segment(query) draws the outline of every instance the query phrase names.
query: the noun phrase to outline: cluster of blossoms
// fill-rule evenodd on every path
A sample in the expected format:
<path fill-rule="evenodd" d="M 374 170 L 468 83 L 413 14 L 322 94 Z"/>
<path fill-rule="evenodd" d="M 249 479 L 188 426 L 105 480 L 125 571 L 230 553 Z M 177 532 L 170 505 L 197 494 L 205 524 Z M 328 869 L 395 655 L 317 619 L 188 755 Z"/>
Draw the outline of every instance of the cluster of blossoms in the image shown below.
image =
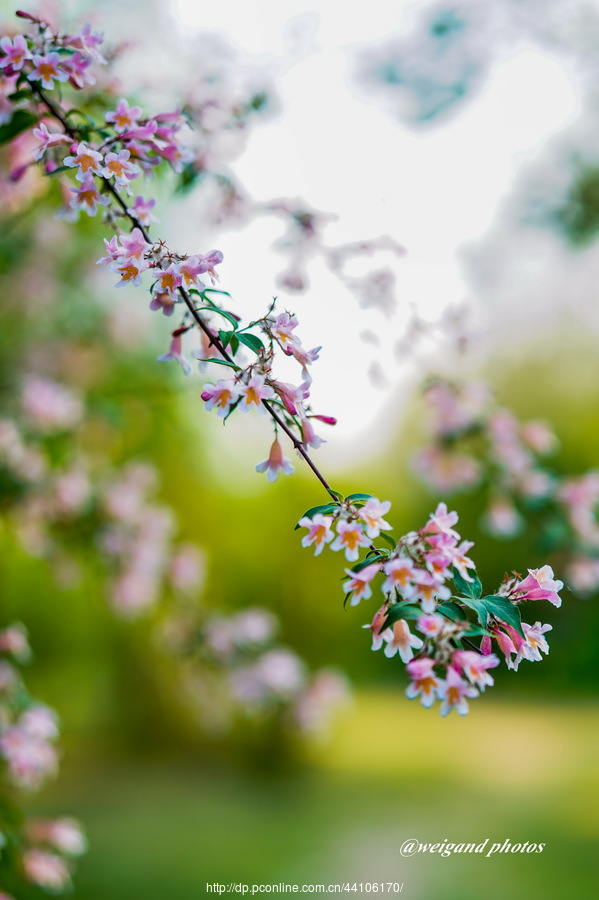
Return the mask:
<path fill-rule="evenodd" d="M 283 426 L 297 449 L 318 448 L 324 440 L 315 432 L 312 422 L 313 418 L 333 426 L 336 421 L 333 417 L 312 413 L 308 403 L 312 379 L 308 368 L 318 357 L 321 347 L 305 350 L 295 330 L 298 325 L 297 317 L 287 311 L 274 316 L 274 302 L 267 315 L 244 329 L 235 328 L 229 332 L 220 332 L 223 343 L 231 349 L 230 365 L 235 371 L 235 376 L 206 385 L 202 395 L 207 410 L 217 409 L 217 415 L 226 420 L 235 409 L 245 412 L 253 410 L 263 414 L 270 412 L 275 421 L 275 436 L 267 459 L 257 465 L 255 470 L 265 473 L 269 481 L 276 480 L 280 472 L 291 474 L 294 470 L 290 460 L 284 457 L 277 433 L 277 425 Z M 273 371 L 277 350 L 294 359 L 300 365 L 302 379 L 299 385 L 281 381 L 274 376 Z M 236 364 L 234 358 L 241 344 L 255 353 L 255 361 L 244 367 Z M 252 329 L 260 331 L 262 338 L 255 334 Z"/>
<path fill-rule="evenodd" d="M 278 621 L 272 612 L 255 606 L 236 613 L 209 617 L 201 623 L 194 617 L 172 620 L 168 625 L 166 636 L 171 648 L 188 659 L 187 668 L 183 670 L 183 687 L 194 703 L 201 708 L 203 721 L 218 730 L 228 729 L 239 716 L 262 719 L 276 717 L 281 728 L 316 734 L 325 730 L 333 714 L 350 700 L 347 680 L 337 671 L 325 668 L 311 673 L 304 659 L 277 640 Z"/>
<path fill-rule="evenodd" d="M 23 381 L 19 418 L 0 420 L 0 494 L 6 517 L 10 516 L 21 544 L 28 553 L 49 559 L 60 578 L 73 582 L 82 562 L 89 558 L 90 545 L 97 548 L 96 557 L 105 573 L 106 591 L 112 608 L 130 618 L 153 606 L 165 588 L 180 594 L 193 589 L 201 580 L 201 555 L 197 546 L 175 542 L 176 521 L 171 509 L 156 502 L 157 474 L 149 463 L 130 463 L 118 469 L 102 467 L 79 452 L 74 459 L 62 458 L 57 464 L 51 451 L 56 436 L 71 437 L 81 422 L 85 410 L 81 397 L 71 388 L 42 376 L 30 375 Z"/>
<path fill-rule="evenodd" d="M 20 624 L 14 624 L 0 631 L 0 757 L 5 765 L 8 781 L 17 789 L 30 791 L 36 789 L 57 770 L 58 754 L 55 743 L 58 736 L 58 719 L 53 710 L 35 701 L 28 693 L 18 667 L 30 660 L 31 653 L 25 628 Z M 10 854 L 17 857 L 17 867 L 26 881 L 57 893 L 69 887 L 71 871 L 70 859 L 86 850 L 86 842 L 79 824 L 71 819 L 45 820 L 27 819 L 17 826 L 7 804 L 0 816 L 0 853 L 10 846 Z M 9 886 L 0 883 L 0 892 Z"/>
<path fill-rule="evenodd" d="M 352 494 L 343 500 L 310 509 L 296 526 L 309 529 L 301 541 L 304 547 L 314 546 L 317 556 L 327 544 L 334 551 L 343 550 L 352 567 L 345 569 L 346 602 L 354 606 L 372 597 L 374 581 L 378 576 L 384 601 L 367 627 L 372 633 L 372 650 L 383 649 L 388 659 L 399 655 L 411 680 L 406 692 L 409 699 L 420 695 L 423 706 L 430 707 L 436 699 L 442 700 L 441 715 L 446 715 L 455 707 L 461 716 L 468 712 L 467 700 L 494 683 L 488 670 L 499 665 L 499 657 L 493 652 L 494 642 L 505 658 L 508 668 L 516 670 L 521 660 L 538 661 L 549 649 L 544 635 L 553 626 L 536 621 L 532 626 L 521 621 L 520 603 L 544 599 L 560 607 L 559 592 L 563 587 L 549 566 L 529 570 L 527 577 L 508 576 L 495 594 L 482 596 L 482 586 L 469 553 L 474 543 L 462 540 L 455 528 L 459 517 L 441 502 L 422 530 L 405 535 L 396 543 L 387 533 L 391 528 L 384 518 L 392 505 L 365 494 Z M 377 547 L 373 542 L 381 536 L 389 546 Z M 364 558 L 359 561 L 360 549 L 369 549 Z M 478 622 L 469 619 L 470 610 L 476 614 Z M 411 631 L 409 621 L 414 621 L 417 634 Z M 472 638 L 480 638 L 480 645 L 473 644 Z"/>
<path fill-rule="evenodd" d="M 599 499 L 599 473 L 591 471 L 581 476 L 565 478 L 548 468 L 545 458 L 557 449 L 558 441 L 550 427 L 541 420 L 519 421 L 512 412 L 493 403 L 491 393 L 485 385 L 473 382 L 461 384 L 436 381 L 425 387 L 425 400 L 430 411 L 431 437 L 429 445 L 418 452 L 415 462 L 416 470 L 433 489 L 449 494 L 460 490 L 482 488 L 488 496 L 483 522 L 485 529 L 495 537 L 509 538 L 523 532 L 532 511 L 541 524 L 541 538 L 544 548 L 567 553 L 568 560 L 564 570 L 571 586 L 581 593 L 594 593 L 599 587 L 599 525 L 597 519 Z"/>

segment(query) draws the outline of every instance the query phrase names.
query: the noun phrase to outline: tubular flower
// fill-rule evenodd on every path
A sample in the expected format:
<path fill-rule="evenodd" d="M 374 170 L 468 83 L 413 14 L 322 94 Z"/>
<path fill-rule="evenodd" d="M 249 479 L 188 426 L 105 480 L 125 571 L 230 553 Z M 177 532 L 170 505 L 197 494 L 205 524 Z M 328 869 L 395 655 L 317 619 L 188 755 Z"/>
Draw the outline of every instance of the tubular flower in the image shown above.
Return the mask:
<path fill-rule="evenodd" d="M 271 482 L 277 480 L 280 471 L 287 475 L 292 474 L 295 470 L 289 459 L 283 456 L 281 445 L 277 438 L 275 439 L 271 447 L 267 460 L 260 463 L 255 467 L 256 471 L 260 473 L 266 473 L 267 480 Z"/>

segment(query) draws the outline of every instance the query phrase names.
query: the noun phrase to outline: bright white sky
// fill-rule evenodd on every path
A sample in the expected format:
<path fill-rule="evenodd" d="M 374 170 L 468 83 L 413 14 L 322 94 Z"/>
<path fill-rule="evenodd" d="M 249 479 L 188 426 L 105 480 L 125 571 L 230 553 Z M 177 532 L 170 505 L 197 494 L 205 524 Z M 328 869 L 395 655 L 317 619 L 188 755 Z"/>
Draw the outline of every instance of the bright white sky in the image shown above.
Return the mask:
<path fill-rule="evenodd" d="M 203 5 L 194 0 L 171 0 L 182 30 L 221 31 L 247 53 L 269 59 L 275 67 L 283 109 L 278 119 L 256 128 L 236 169 L 248 189 L 259 198 L 302 195 L 313 207 L 337 213 L 341 218 L 332 231 L 336 243 L 389 233 L 408 249 L 407 256 L 397 266 L 402 313 L 389 321 L 376 311 L 359 309 L 354 298 L 323 272 L 314 272 L 310 294 L 288 302 L 299 316 L 305 345 L 323 344 L 321 359 L 314 367 L 314 398 L 319 411 L 337 415 L 340 420 L 320 458 L 338 457 L 342 443 L 358 446 L 396 387 L 401 374 L 388 349 L 398 335 L 407 305 L 414 302 L 423 313 L 434 316 L 447 304 L 468 299 L 458 256 L 459 247 L 483 237 L 521 166 L 542 151 L 545 142 L 578 114 L 576 80 L 563 61 L 524 43 L 502 56 L 481 91 L 444 125 L 411 130 L 385 114 L 379 106 L 353 94 L 348 78 L 351 47 L 399 31 L 410 9 L 422 7 L 422 2 L 398 4 L 383 0 L 343 3 L 338 0 L 320 0 L 315 8 L 303 0 L 223 0 Z M 223 277 L 236 297 L 251 295 L 257 301 L 274 293 L 274 273 L 281 268 L 281 258 L 270 256 L 267 247 L 275 233 L 260 224 L 250 231 L 225 235 L 220 244 L 226 255 Z M 380 355 L 389 383 L 385 389 L 373 385 L 367 374 L 374 352 L 357 338 L 364 328 L 386 335 Z M 307 51 L 288 64 L 292 33 L 313 34 Z"/>

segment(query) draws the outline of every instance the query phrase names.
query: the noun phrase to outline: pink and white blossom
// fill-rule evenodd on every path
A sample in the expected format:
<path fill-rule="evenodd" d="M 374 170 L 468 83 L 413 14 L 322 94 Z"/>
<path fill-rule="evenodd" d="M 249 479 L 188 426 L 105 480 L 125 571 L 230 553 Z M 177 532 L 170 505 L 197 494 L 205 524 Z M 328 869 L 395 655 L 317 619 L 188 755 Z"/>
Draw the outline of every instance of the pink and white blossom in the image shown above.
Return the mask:
<path fill-rule="evenodd" d="M 466 681 L 462 679 L 458 672 L 450 665 L 447 670 L 447 677 L 439 683 L 438 692 L 439 699 L 443 701 L 440 711 L 442 716 L 445 717 L 455 708 L 460 716 L 466 715 L 469 710 L 468 704 L 466 698 L 474 698 L 479 696 L 479 692 Z"/>
<path fill-rule="evenodd" d="M 151 224 L 160 221 L 153 215 L 152 211 L 156 204 L 155 198 L 146 199 L 140 195 L 136 196 L 132 205 L 127 209 L 128 213 L 136 219 L 142 226 L 149 227 Z"/>
<path fill-rule="evenodd" d="M 96 185 L 95 178 L 90 174 L 82 182 L 78 188 L 71 188 L 71 191 L 74 195 L 70 204 L 71 208 L 77 210 L 84 210 L 90 217 L 95 215 L 98 206 L 106 207 L 110 205 L 110 199 L 100 194 Z"/>
<path fill-rule="evenodd" d="M 408 699 L 414 699 L 420 695 L 422 705 L 426 708 L 430 708 L 435 701 L 440 684 L 440 681 L 434 671 L 435 661 L 430 658 L 424 657 L 407 662 L 406 669 L 411 681 L 405 692 Z"/>
<path fill-rule="evenodd" d="M 372 650 L 376 651 L 381 648 L 387 635 L 391 631 L 384 626 L 388 615 L 388 607 L 384 604 L 376 613 L 371 624 L 362 626 L 362 627 L 371 631 L 372 635 Z"/>
<path fill-rule="evenodd" d="M 370 497 L 359 511 L 358 515 L 366 524 L 366 532 L 369 538 L 373 539 L 377 538 L 382 530 L 392 530 L 392 526 L 383 518 L 389 511 L 391 507 L 391 503 L 387 501 L 380 502 L 377 498 Z"/>
<path fill-rule="evenodd" d="M 499 658 L 494 654 L 481 654 L 474 651 L 458 650 L 453 654 L 452 661 L 452 666 L 458 670 L 463 672 L 471 683 L 477 686 L 482 690 L 487 686 L 492 686 L 495 680 L 490 676 L 486 669 L 497 667 L 500 663 Z"/>
<path fill-rule="evenodd" d="M 18 71 L 22 69 L 24 61 L 32 58 L 26 39 L 23 35 L 16 35 L 12 40 L 8 37 L 3 37 L 0 41 L 0 47 L 4 54 L 0 59 L 0 68 L 10 67 L 13 71 Z"/>
<path fill-rule="evenodd" d="M 385 638 L 386 642 L 384 653 L 386 657 L 391 658 L 398 653 L 403 663 L 409 663 L 414 657 L 414 649 L 420 649 L 423 645 L 422 639 L 411 633 L 407 622 L 403 619 L 398 619 L 389 630 L 389 635 Z"/>
<path fill-rule="evenodd" d="M 554 578 L 554 574 L 552 569 L 548 564 L 539 569 L 528 569 L 529 575 L 515 585 L 513 592 L 516 599 L 523 600 L 547 600 L 555 606 L 560 607 L 562 603 L 562 598 L 558 595 L 564 586 L 563 582 Z"/>
<path fill-rule="evenodd" d="M 315 549 L 315 556 L 320 554 L 324 548 L 335 536 L 332 528 L 334 521 L 333 517 L 320 514 L 316 514 L 312 518 L 305 516 L 298 523 L 300 527 L 308 528 L 308 534 L 304 535 L 301 542 L 303 547 L 314 545 Z"/>
<path fill-rule="evenodd" d="M 78 181 L 83 182 L 91 175 L 102 175 L 103 171 L 102 167 L 103 163 L 103 159 L 102 154 L 87 146 L 86 142 L 80 142 L 77 146 L 74 155 L 66 157 L 63 161 L 63 164 L 68 167 L 78 167 L 76 177 Z"/>
<path fill-rule="evenodd" d="M 349 569 L 345 569 L 345 573 L 349 576 L 349 580 L 343 583 L 343 590 L 347 593 L 351 592 L 352 596 L 350 601 L 350 605 L 354 606 L 358 604 L 361 599 L 369 599 L 372 595 L 370 583 L 383 566 L 377 563 L 373 563 L 356 572 Z"/>
<path fill-rule="evenodd" d="M 229 413 L 233 404 L 240 398 L 240 389 L 238 383 L 233 379 L 219 380 L 215 385 L 207 384 L 201 396 L 205 403 L 205 407 L 207 411 L 217 408 L 217 415 L 224 419 Z"/>
<path fill-rule="evenodd" d="M 114 178 L 115 183 L 126 188 L 130 194 L 132 192 L 128 183 L 141 175 L 139 167 L 130 161 L 130 151 L 127 149 L 122 149 L 118 153 L 110 152 L 104 157 L 104 165 L 102 173 L 105 178 Z"/>
<path fill-rule="evenodd" d="M 61 58 L 57 52 L 50 52 L 44 56 L 37 54 L 32 55 L 33 71 L 26 77 L 31 81 L 40 81 L 43 88 L 50 90 L 54 88 L 54 81 L 64 82 L 68 80 L 69 76 L 67 72 L 60 68 Z"/>
<path fill-rule="evenodd" d="M 371 544 L 360 522 L 352 522 L 341 519 L 337 523 L 337 536 L 331 546 L 332 551 L 344 550 L 346 559 L 351 562 L 357 561 L 360 548 L 367 547 Z"/>
<path fill-rule="evenodd" d="M 40 143 L 34 159 L 39 162 L 49 148 L 58 144 L 69 140 L 67 136 L 63 133 L 57 132 L 50 132 L 44 122 L 40 122 L 36 128 L 33 128 L 33 134 Z"/>
<path fill-rule="evenodd" d="M 274 395 L 274 391 L 266 382 L 264 376 L 257 374 L 251 377 L 247 383 L 243 383 L 239 385 L 240 397 L 240 401 L 239 408 L 245 413 L 252 409 L 257 411 L 262 414 L 267 413 L 262 401 L 271 399 Z"/>
<path fill-rule="evenodd" d="M 441 615 L 434 613 L 429 613 L 419 617 L 417 621 L 417 627 L 419 631 L 429 638 L 435 638 L 443 631 L 446 621 Z"/>
<path fill-rule="evenodd" d="M 173 360 L 178 362 L 182 369 L 185 375 L 190 375 L 192 371 L 191 365 L 182 353 L 182 334 L 176 334 L 172 336 L 168 352 L 158 357 L 157 361 L 169 361 Z"/>
<path fill-rule="evenodd" d="M 255 470 L 259 473 L 266 473 L 267 480 L 271 482 L 276 481 L 280 472 L 287 475 L 292 474 L 295 470 L 289 459 L 284 456 L 279 440 L 276 437 L 270 449 L 268 458 L 264 461 L 256 465 Z"/>
<path fill-rule="evenodd" d="M 140 107 L 136 106 L 130 107 L 127 100 L 123 98 L 118 101 L 116 109 L 105 114 L 105 121 L 113 126 L 115 131 L 120 134 L 127 132 L 135 128 L 142 112 Z"/>

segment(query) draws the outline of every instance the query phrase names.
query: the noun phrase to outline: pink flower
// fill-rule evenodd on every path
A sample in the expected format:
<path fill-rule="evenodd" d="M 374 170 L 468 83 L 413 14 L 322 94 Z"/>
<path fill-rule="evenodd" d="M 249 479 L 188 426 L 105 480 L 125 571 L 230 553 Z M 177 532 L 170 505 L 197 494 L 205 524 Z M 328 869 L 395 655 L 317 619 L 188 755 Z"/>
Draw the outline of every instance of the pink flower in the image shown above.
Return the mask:
<path fill-rule="evenodd" d="M 345 569 L 345 573 L 349 576 L 349 580 L 343 583 L 343 590 L 347 593 L 352 592 L 352 597 L 350 601 L 350 605 L 354 606 L 358 604 L 361 599 L 369 599 L 372 595 L 372 591 L 370 585 L 371 581 L 382 568 L 380 564 L 374 563 L 363 568 L 358 572 L 354 572 L 349 569 Z"/>
<path fill-rule="evenodd" d="M 151 223 L 160 221 L 151 213 L 156 203 L 156 199 L 144 199 L 141 195 L 136 196 L 132 206 L 128 207 L 128 212 L 144 226 L 149 227 Z"/>
<path fill-rule="evenodd" d="M 270 331 L 282 348 L 287 354 L 291 354 L 290 345 L 295 345 L 299 347 L 299 342 L 298 337 L 292 333 L 299 323 L 296 317 L 286 312 L 283 312 L 269 325 Z"/>
<path fill-rule="evenodd" d="M 415 587 L 412 598 L 420 601 L 424 613 L 434 613 L 437 601 L 444 601 L 450 599 L 451 595 L 450 589 L 446 586 L 440 583 L 434 576 L 423 570 L 417 570 L 415 582 Z"/>
<path fill-rule="evenodd" d="M 141 108 L 136 106 L 130 107 L 126 99 L 120 99 L 115 110 L 105 114 L 105 119 L 107 123 L 113 124 L 114 130 L 118 133 L 127 132 L 136 127 L 138 119 L 141 115 Z"/>
<path fill-rule="evenodd" d="M 562 599 L 559 595 L 559 591 L 565 586 L 561 580 L 555 580 L 553 570 L 548 564 L 539 569 L 528 570 L 529 575 L 514 586 L 513 592 L 518 600 L 547 600 L 555 606 L 559 608 L 562 603 Z"/>
<path fill-rule="evenodd" d="M 548 631 L 552 630 L 552 626 L 548 624 L 543 625 L 538 621 L 532 626 L 522 622 L 522 626 L 526 640 L 521 645 L 518 651 L 517 661 L 525 657 L 528 661 L 542 661 L 541 651 L 546 654 L 550 653 L 547 641 L 543 636 Z"/>
<path fill-rule="evenodd" d="M 112 152 L 107 154 L 104 160 L 104 167 L 101 173 L 107 178 L 113 177 L 117 185 L 124 186 L 131 194 L 132 192 L 129 186 L 129 182 L 137 177 L 141 174 L 138 166 L 130 162 L 130 151 L 126 149 L 122 149 L 117 153 Z"/>
<path fill-rule="evenodd" d="M 287 475 L 292 474 L 295 470 L 289 459 L 283 456 L 282 448 L 278 439 L 275 439 L 270 449 L 269 456 L 267 460 L 258 464 L 255 468 L 257 472 L 261 473 L 265 472 L 268 481 L 272 482 L 277 480 L 280 471 Z"/>
<path fill-rule="evenodd" d="M 205 401 L 207 412 L 217 407 L 217 415 L 222 418 L 226 417 L 229 413 L 233 404 L 237 401 L 240 395 L 240 390 L 238 384 L 232 379 L 218 381 L 215 385 L 207 384 L 200 397 Z"/>
<path fill-rule="evenodd" d="M 350 522 L 340 519 L 337 524 L 337 536 L 335 540 L 331 545 L 332 551 L 344 550 L 346 559 L 351 562 L 357 561 L 360 547 L 368 547 L 370 542 L 363 530 L 363 526 L 357 522 Z"/>
<path fill-rule="evenodd" d="M 153 293 L 151 302 L 148 307 L 152 310 L 161 310 L 165 316 L 170 317 L 174 313 L 177 302 L 175 298 L 171 297 L 168 293 Z"/>
<path fill-rule="evenodd" d="M 75 155 L 66 157 L 63 161 L 64 165 L 70 167 L 78 167 L 78 171 L 76 175 L 77 180 L 81 182 L 85 181 L 87 177 L 93 174 L 98 175 L 102 175 L 102 154 L 88 147 L 85 142 L 80 142 L 77 147 Z"/>
<path fill-rule="evenodd" d="M 32 424 L 39 430 L 47 433 L 77 427 L 83 415 L 83 408 L 79 397 L 70 390 L 62 385 L 34 375 L 29 375 L 24 384 L 21 399 L 24 412 Z"/>
<path fill-rule="evenodd" d="M 62 891 L 68 884 L 70 880 L 70 874 L 66 861 L 60 856 L 46 851 L 35 849 L 29 849 L 24 852 L 22 861 L 25 878 L 34 884 L 52 891 Z"/>
<path fill-rule="evenodd" d="M 384 604 L 376 613 L 371 624 L 362 626 L 363 628 L 368 629 L 372 632 L 372 650 L 375 651 L 379 650 L 384 642 L 385 636 L 391 633 L 389 629 L 384 628 L 384 624 L 388 614 L 388 607 Z"/>
<path fill-rule="evenodd" d="M 79 856 L 87 850 L 87 843 L 80 825 L 76 820 L 68 818 L 54 820 L 32 819 L 27 821 L 26 826 L 27 837 L 30 842 L 36 844 L 48 844 L 63 853 L 70 856 Z"/>
<path fill-rule="evenodd" d="M 264 376 L 260 375 L 253 375 L 246 384 L 241 384 L 239 389 L 241 397 L 240 408 L 244 413 L 253 408 L 262 414 L 267 413 L 261 401 L 270 399 L 274 394 L 272 388 L 266 384 Z"/>
<path fill-rule="evenodd" d="M 14 624 L 0 632 L 0 652 L 9 654 L 18 660 L 25 662 L 30 658 L 31 652 L 28 642 L 26 629 L 20 624 Z"/>
<path fill-rule="evenodd" d="M 309 397 L 310 391 L 310 383 L 304 382 L 298 387 L 288 383 L 278 381 L 273 385 L 276 392 L 279 396 L 288 412 L 292 415 L 296 415 L 302 410 L 303 401 Z"/>
<path fill-rule="evenodd" d="M 289 355 L 291 355 L 299 362 L 302 367 L 303 376 L 307 380 L 311 380 L 307 370 L 307 367 L 317 360 L 321 347 L 316 347 L 309 351 L 305 351 L 300 345 L 289 343 L 288 345 Z"/>
<path fill-rule="evenodd" d="M 417 628 L 427 637 L 432 638 L 438 636 L 444 628 L 445 622 L 442 616 L 434 613 L 421 615 L 417 621 Z"/>
<path fill-rule="evenodd" d="M 120 258 L 136 260 L 141 260 L 147 252 L 151 250 L 152 245 L 147 242 L 141 230 L 137 227 L 131 230 L 130 235 L 124 235 L 120 236 L 120 241 L 121 247 Z"/>
<path fill-rule="evenodd" d="M 121 279 L 116 285 L 116 287 L 122 287 L 127 285 L 134 286 L 140 286 L 142 282 L 142 273 L 147 270 L 148 264 L 143 260 L 139 261 L 135 261 L 131 259 L 120 258 L 112 265 L 111 270 L 120 274 Z"/>
<path fill-rule="evenodd" d="M 171 263 L 166 270 L 156 270 L 159 291 L 167 294 L 174 299 L 176 299 L 178 289 L 182 283 L 182 279 L 177 264 Z"/>
<path fill-rule="evenodd" d="M 86 84 L 93 85 L 96 83 L 96 79 L 89 70 L 92 63 L 91 58 L 84 56 L 79 50 L 70 57 L 63 58 L 62 65 L 63 69 L 68 73 L 71 83 L 77 88 L 82 89 Z"/>
<path fill-rule="evenodd" d="M 502 629 L 493 627 L 490 628 L 491 631 L 505 657 L 508 668 L 516 670 L 518 663 L 513 664 L 512 655 L 517 655 L 518 649 L 522 643 L 522 638 L 512 629 L 509 634 L 507 631 L 508 626 L 504 624 Z M 488 643 L 481 644 L 481 648 L 487 649 Z"/>
<path fill-rule="evenodd" d="M 32 58 L 34 69 L 27 77 L 29 81 L 41 81 L 42 87 L 46 89 L 52 89 L 54 86 L 54 80 L 61 82 L 67 81 L 69 76 L 67 72 L 59 68 L 61 62 L 61 58 L 59 54 L 55 52 L 51 52 L 44 56 L 36 54 Z"/>
<path fill-rule="evenodd" d="M 114 235 L 109 241 L 105 238 L 103 239 L 107 253 L 107 255 L 96 261 L 96 264 L 104 266 L 113 262 L 120 258 L 122 254 L 122 249 L 118 242 L 118 236 Z"/>
<path fill-rule="evenodd" d="M 435 701 L 440 682 L 434 673 L 434 667 L 435 663 L 433 659 L 424 657 L 408 662 L 406 668 L 412 683 L 406 688 L 406 696 L 410 699 L 414 699 L 420 695 L 422 705 L 426 708 L 430 708 Z"/>
<path fill-rule="evenodd" d="M 458 514 L 455 512 L 448 512 L 446 504 L 442 502 L 439 503 L 435 512 L 430 515 L 429 521 L 422 530 L 426 534 L 441 534 L 449 536 L 458 541 L 461 536 L 451 527 L 458 522 Z"/>
<path fill-rule="evenodd" d="M 49 132 L 47 127 L 42 121 L 38 127 L 33 129 L 34 136 L 41 142 L 34 158 L 37 161 L 43 157 L 49 147 L 57 145 L 57 144 L 68 140 L 67 136 L 63 133 L 53 133 Z"/>
<path fill-rule="evenodd" d="M 454 707 L 460 716 L 467 715 L 469 710 L 466 698 L 474 698 L 479 696 L 479 692 L 460 677 L 459 673 L 451 665 L 447 671 L 447 678 L 439 683 L 438 692 L 439 699 L 443 700 L 440 712 L 443 717 L 447 716 Z"/>
<path fill-rule="evenodd" d="M 500 662 L 499 658 L 494 654 L 483 655 L 473 651 L 458 650 L 453 654 L 452 661 L 452 666 L 461 671 L 465 674 L 469 681 L 484 690 L 487 685 L 492 686 L 495 680 L 490 676 L 486 670 L 498 666 Z"/>
<path fill-rule="evenodd" d="M 391 530 L 392 526 L 384 520 L 383 516 L 388 513 L 392 504 L 388 501 L 380 502 L 377 498 L 371 497 L 366 502 L 363 507 L 359 510 L 359 516 L 366 524 L 366 532 L 369 538 L 374 539 L 379 536 L 381 530 Z"/>
<path fill-rule="evenodd" d="M 80 187 L 76 188 L 70 188 L 71 192 L 75 195 L 71 201 L 70 205 L 72 209 L 80 210 L 83 209 L 90 217 L 95 215 L 98 206 L 107 206 L 111 203 L 109 198 L 100 194 L 97 188 L 96 183 L 91 173 L 82 183 Z"/>
<path fill-rule="evenodd" d="M 474 545 L 474 542 L 468 541 L 462 541 L 451 553 L 451 557 L 453 565 L 458 571 L 461 576 L 465 581 L 472 582 L 474 579 L 468 574 L 467 569 L 476 569 L 475 563 L 470 558 L 465 555 Z"/>
<path fill-rule="evenodd" d="M 486 529 L 493 535 L 499 537 L 510 537 L 519 533 L 523 526 L 523 520 L 516 508 L 509 498 L 505 497 L 497 497 L 492 500 L 483 520 Z"/>
<path fill-rule="evenodd" d="M 334 519 L 330 516 L 325 516 L 321 514 L 317 514 L 312 517 L 303 517 L 298 524 L 302 527 L 308 528 L 308 534 L 303 537 L 301 542 L 303 547 L 307 547 L 314 544 L 315 550 L 315 556 L 320 554 L 326 544 L 333 540 L 334 536 L 332 529 Z"/>
<path fill-rule="evenodd" d="M 5 55 L 0 60 L 0 68 L 4 68 L 10 66 L 13 71 L 21 70 L 23 65 L 24 61 L 32 58 L 26 41 L 23 35 L 16 35 L 12 41 L 9 37 L 3 37 L 0 41 L 0 47 Z"/>
<path fill-rule="evenodd" d="M 413 583 L 415 575 L 415 565 L 411 558 L 402 556 L 389 560 L 384 567 L 384 571 L 387 577 L 382 586 L 383 593 L 391 593 L 396 589 L 407 599 L 411 598 L 414 593 L 414 588 Z"/>
<path fill-rule="evenodd" d="M 385 638 L 387 642 L 384 652 L 386 657 L 391 658 L 398 652 L 402 662 L 409 663 L 414 657 L 413 649 L 420 649 L 423 645 L 422 639 L 415 635 L 411 634 L 408 624 L 403 618 L 394 623 L 393 627 L 389 631 L 389 636 Z"/>
<path fill-rule="evenodd" d="M 208 271 L 204 261 L 201 257 L 196 255 L 187 258 L 179 264 L 179 268 L 181 275 L 186 287 L 190 286 L 196 286 L 201 290 L 205 289 L 205 285 L 198 279 L 198 275 Z"/>
<path fill-rule="evenodd" d="M 300 413 L 300 424 L 302 435 L 302 441 L 305 446 L 309 446 L 316 449 L 322 445 L 325 441 L 317 435 L 308 417 L 302 416 Z"/>
<path fill-rule="evenodd" d="M 169 361 L 174 360 L 178 362 L 182 369 L 185 375 L 191 374 L 192 368 L 189 362 L 182 355 L 182 334 L 177 334 L 172 336 L 170 346 L 168 352 L 158 357 L 158 361 Z"/>
<path fill-rule="evenodd" d="M 218 280 L 218 276 L 215 271 L 215 266 L 221 264 L 224 258 L 222 251 L 214 249 L 204 256 L 200 255 L 200 259 L 205 267 L 204 271 L 210 275 L 214 284 Z"/>
<path fill-rule="evenodd" d="M 102 64 L 107 62 L 97 48 L 103 41 L 104 37 L 102 33 L 92 31 L 92 26 L 87 22 L 79 34 L 72 35 L 68 35 L 65 42 L 70 46 L 90 55 L 98 62 Z"/>

